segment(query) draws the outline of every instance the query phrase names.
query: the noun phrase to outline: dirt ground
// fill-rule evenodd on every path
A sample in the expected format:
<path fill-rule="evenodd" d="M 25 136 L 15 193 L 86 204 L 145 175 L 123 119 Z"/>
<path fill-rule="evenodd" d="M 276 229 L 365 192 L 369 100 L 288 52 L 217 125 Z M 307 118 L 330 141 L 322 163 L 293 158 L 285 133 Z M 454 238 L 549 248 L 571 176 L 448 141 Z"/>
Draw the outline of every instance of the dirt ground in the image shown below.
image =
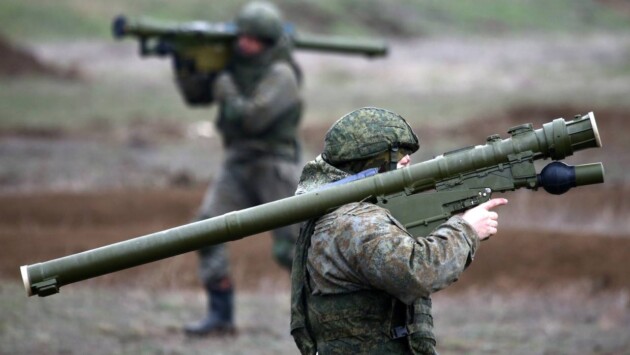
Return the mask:
<path fill-rule="evenodd" d="M 292 354 L 297 352 L 287 331 L 289 278 L 270 258 L 271 239 L 267 233 L 228 244 L 236 286 L 239 291 L 237 320 L 242 330 L 237 339 L 208 339 L 192 342 L 178 331 L 182 323 L 197 316 L 204 300 L 196 276 L 196 255 L 190 253 L 64 287 L 61 294 L 44 299 L 25 298 L 18 267 L 56 258 L 187 223 L 200 203 L 206 183 L 179 172 L 148 169 L 125 160 L 123 171 L 132 171 L 138 181 L 163 174 L 161 186 L 142 189 L 135 187 L 65 189 L 47 189 L 48 175 L 38 180 L 0 178 L 0 281 L 0 353 L 22 354 L 143 353 L 229 353 Z M 630 184 L 626 170 L 630 166 L 626 125 L 630 111 L 600 108 L 595 111 L 605 148 L 581 153 L 573 163 L 602 161 L 606 168 L 606 184 L 576 189 L 562 196 L 549 196 L 542 192 L 523 191 L 507 195 L 511 204 L 504 208 L 500 233 L 483 244 L 472 266 L 455 285 L 435 296 L 435 312 L 442 353 L 630 354 L 630 346 L 630 220 Z M 479 138 L 494 133 L 504 134 L 508 127 L 532 121 L 535 127 L 556 117 L 587 112 L 590 108 L 556 105 L 539 107 L 517 107 L 500 115 L 485 117 L 454 127 L 418 127 L 424 147 L 440 146 L 439 137 L 453 137 L 466 144 L 480 144 Z M 16 130 L 0 132 L 0 153 L 10 156 L 15 146 L 37 146 L 37 151 L 48 151 L 70 141 L 80 150 L 84 143 L 71 135 Z M 306 126 L 302 132 L 307 150 L 316 151 L 321 148 L 320 140 L 328 126 Z M 107 145 L 121 145 L 105 132 L 87 139 Z M 152 145 L 142 145 L 140 160 L 151 155 Z M 424 150 L 417 159 L 424 160 L 441 151 Z M 14 159 L 35 159 L 30 150 Z M 137 144 L 123 144 L 121 150 L 138 150 Z M 52 154 L 40 154 L 41 161 L 54 158 Z M 178 133 L 170 139 L 184 139 Z"/>
<path fill-rule="evenodd" d="M 13 77 L 29 75 L 46 76 L 58 79 L 71 80 L 76 80 L 80 78 L 80 73 L 78 68 L 60 68 L 45 62 L 41 60 L 29 51 L 7 40 L 4 36 L 0 35 L 0 78 L 5 77 Z"/>
<path fill-rule="evenodd" d="M 237 289 L 237 320 L 239 335 L 234 338 L 187 339 L 180 331 L 182 324 L 199 318 L 203 312 L 204 297 L 195 278 L 196 255 L 190 253 L 63 287 L 60 294 L 41 299 L 27 297 L 19 279 L 19 266 L 59 257 L 185 223 L 197 207 L 203 187 L 71 194 L 67 193 L 3 196 L 0 205 L 0 239 L 3 245 L 0 261 L 0 315 L 0 353 L 15 354 L 109 354 L 113 353 L 182 354 L 218 353 L 223 354 L 296 354 L 296 349 L 288 332 L 289 279 L 286 272 L 273 263 L 270 256 L 270 236 L 265 234 L 230 243 L 229 247 Z M 507 227 L 480 248 L 475 261 L 456 284 L 434 296 L 436 328 L 441 354 L 626 354 L 630 352 L 630 273 L 626 264 L 630 254 L 629 234 L 611 236 L 586 232 L 574 233 L 532 228 L 524 229 Z M 580 203 L 580 195 L 573 195 L 565 205 L 574 207 Z M 604 194 L 613 199 L 614 190 L 604 188 Z"/>

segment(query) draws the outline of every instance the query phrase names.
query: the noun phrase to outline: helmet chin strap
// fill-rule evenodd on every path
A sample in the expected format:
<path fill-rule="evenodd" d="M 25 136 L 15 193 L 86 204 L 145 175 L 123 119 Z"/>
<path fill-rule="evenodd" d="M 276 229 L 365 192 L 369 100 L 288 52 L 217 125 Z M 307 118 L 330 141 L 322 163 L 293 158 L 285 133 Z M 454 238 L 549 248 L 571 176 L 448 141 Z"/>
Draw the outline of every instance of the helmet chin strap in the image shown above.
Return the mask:
<path fill-rule="evenodd" d="M 399 147 L 398 143 L 394 143 L 390 146 L 389 163 L 389 170 L 387 171 L 393 171 L 397 169 L 398 159 L 399 153 L 398 155 Z"/>

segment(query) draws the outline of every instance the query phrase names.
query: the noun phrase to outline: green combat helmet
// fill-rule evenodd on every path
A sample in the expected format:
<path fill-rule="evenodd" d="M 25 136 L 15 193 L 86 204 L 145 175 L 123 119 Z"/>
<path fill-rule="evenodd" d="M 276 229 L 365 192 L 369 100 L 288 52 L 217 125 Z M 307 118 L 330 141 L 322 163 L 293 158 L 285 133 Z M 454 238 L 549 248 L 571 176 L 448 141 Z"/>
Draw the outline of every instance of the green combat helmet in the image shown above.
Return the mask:
<path fill-rule="evenodd" d="M 405 120 L 400 115 L 381 108 L 365 107 L 354 111 L 342 117 L 330 128 L 325 137 L 324 148 L 322 158 L 330 164 L 338 167 L 347 162 L 370 159 L 388 151 L 394 153 L 401 149 L 410 154 L 419 149 L 419 139 Z"/>
<path fill-rule="evenodd" d="M 283 35 L 283 21 L 282 16 L 278 8 L 271 3 L 263 2 L 252 2 L 243 7 L 243 8 L 237 16 L 236 23 L 239 33 L 248 35 L 268 41 L 275 42 Z"/>

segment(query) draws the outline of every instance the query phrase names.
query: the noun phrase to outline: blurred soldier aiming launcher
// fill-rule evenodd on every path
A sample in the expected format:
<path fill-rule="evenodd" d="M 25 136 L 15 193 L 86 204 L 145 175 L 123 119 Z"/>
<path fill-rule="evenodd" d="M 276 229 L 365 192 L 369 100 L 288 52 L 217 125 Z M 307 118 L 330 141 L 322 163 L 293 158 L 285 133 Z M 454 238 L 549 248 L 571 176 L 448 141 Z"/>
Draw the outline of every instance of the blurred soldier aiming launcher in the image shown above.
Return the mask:
<path fill-rule="evenodd" d="M 509 129 L 510 138 L 502 139 L 497 135 L 489 136 L 484 145 L 457 150 L 408 167 L 360 179 L 220 216 L 38 264 L 21 266 L 21 272 L 27 294 L 45 296 L 58 293 L 61 286 L 101 275 L 196 250 L 204 246 L 223 243 L 316 217 L 347 203 L 369 199 L 390 210 L 395 218 L 415 237 L 425 236 L 438 225 L 457 213 L 464 211 L 490 199 L 493 192 L 505 192 L 523 188 L 535 190 L 542 188 L 553 194 L 561 194 L 573 187 L 604 182 L 604 171 L 601 163 L 572 166 L 556 161 L 549 164 L 538 175 L 534 165 L 535 160 L 544 159 L 561 160 L 577 151 L 602 146 L 593 113 L 566 122 L 562 117 L 545 124 L 535 131 L 529 123 Z"/>
<path fill-rule="evenodd" d="M 122 16 L 118 16 L 113 20 L 112 31 L 115 38 L 120 39 L 126 36 L 138 36 L 141 56 L 172 56 L 176 80 L 182 96 L 189 105 L 206 105 L 212 103 L 211 84 L 217 74 L 226 67 L 229 62 L 232 44 L 237 36 L 237 27 L 233 22 L 211 23 L 199 21 L 180 23 L 168 23 L 146 18 L 131 21 Z M 297 32 L 292 24 L 285 24 L 284 31 L 293 46 L 298 49 L 345 54 L 357 54 L 369 57 L 378 57 L 387 55 L 387 45 L 383 42 L 371 40 L 360 40 L 347 38 L 304 34 Z"/>

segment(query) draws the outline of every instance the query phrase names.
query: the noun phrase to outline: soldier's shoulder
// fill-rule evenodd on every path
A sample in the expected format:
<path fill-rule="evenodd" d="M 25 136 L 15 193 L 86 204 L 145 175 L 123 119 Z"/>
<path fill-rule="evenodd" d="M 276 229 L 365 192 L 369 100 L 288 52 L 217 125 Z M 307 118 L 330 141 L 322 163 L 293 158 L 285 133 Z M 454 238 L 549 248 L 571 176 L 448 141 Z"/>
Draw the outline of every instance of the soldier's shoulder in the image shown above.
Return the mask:
<path fill-rule="evenodd" d="M 272 74 L 278 75 L 282 75 L 293 76 L 293 70 L 289 64 L 285 61 L 278 61 L 274 62 L 270 69 Z"/>
<path fill-rule="evenodd" d="M 336 214 L 340 216 L 363 216 L 368 215 L 372 216 L 377 215 L 382 215 L 384 216 L 389 215 L 389 211 L 381 207 L 371 203 L 367 202 L 353 202 L 342 206 L 335 211 Z"/>

